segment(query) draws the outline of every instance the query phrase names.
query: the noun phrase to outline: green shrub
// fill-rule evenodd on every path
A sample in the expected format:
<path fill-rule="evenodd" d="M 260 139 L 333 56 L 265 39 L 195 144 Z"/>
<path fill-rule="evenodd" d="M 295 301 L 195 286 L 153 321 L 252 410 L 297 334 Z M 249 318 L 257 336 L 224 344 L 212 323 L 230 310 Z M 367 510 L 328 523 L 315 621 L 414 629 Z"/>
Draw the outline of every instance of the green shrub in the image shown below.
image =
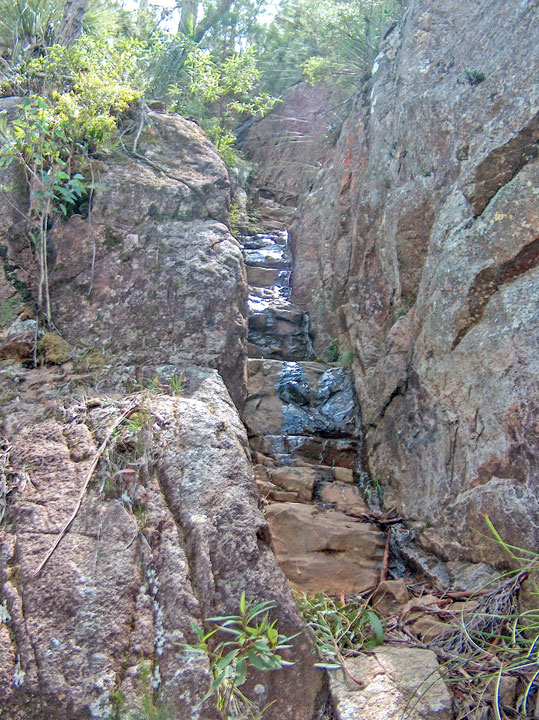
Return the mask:
<path fill-rule="evenodd" d="M 295 593 L 295 598 L 307 624 L 313 632 L 318 653 L 321 660 L 318 666 L 328 669 L 336 669 L 345 666 L 345 658 L 360 654 L 362 648 L 369 648 L 382 644 L 384 637 L 384 627 L 380 615 L 373 609 L 369 607 L 364 599 L 358 596 L 355 600 L 334 599 L 321 592 L 316 594 Z"/>
<path fill-rule="evenodd" d="M 203 701 L 214 697 L 217 710 L 223 713 L 227 720 L 238 718 L 261 718 L 262 715 L 257 706 L 243 694 L 240 688 L 245 683 L 249 666 L 264 671 L 277 670 L 295 664 L 284 659 L 280 653 L 292 647 L 290 643 L 296 635 L 287 637 L 279 633 L 276 627 L 276 621 L 270 622 L 268 611 L 274 607 L 270 600 L 255 604 L 251 601 L 246 601 L 245 591 L 241 596 L 238 615 L 213 617 L 207 620 L 218 625 L 208 633 L 193 623 L 193 628 L 198 638 L 198 645 L 186 647 L 192 650 L 204 653 L 209 658 L 212 684 Z M 230 640 L 222 640 L 214 645 L 213 642 L 218 634 L 231 636 Z"/>

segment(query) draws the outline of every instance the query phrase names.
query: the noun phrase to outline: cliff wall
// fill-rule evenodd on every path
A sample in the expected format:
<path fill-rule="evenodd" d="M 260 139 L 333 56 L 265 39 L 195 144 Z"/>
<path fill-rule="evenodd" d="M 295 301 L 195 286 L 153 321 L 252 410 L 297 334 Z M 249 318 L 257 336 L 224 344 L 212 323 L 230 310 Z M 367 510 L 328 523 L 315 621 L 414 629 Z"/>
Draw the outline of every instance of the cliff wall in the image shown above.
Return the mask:
<path fill-rule="evenodd" d="M 426 547 L 447 560 L 500 561 L 500 550 L 487 538 L 486 513 L 507 541 L 535 549 L 539 542 L 537 442 L 537 366 L 539 224 L 537 198 L 539 117 L 537 0 L 471 2 L 414 0 L 400 23 L 385 35 L 369 81 L 363 85 L 326 162 L 301 197 L 291 231 L 295 262 L 292 299 L 310 311 L 316 349 L 320 354 L 334 337 L 342 351 L 353 350 L 353 367 L 365 425 L 367 455 L 372 477 L 381 481 L 387 507 L 397 505 Z M 285 101 L 278 112 L 287 118 L 300 101 L 294 96 L 290 111 Z M 293 147 L 281 151 L 290 160 Z"/>

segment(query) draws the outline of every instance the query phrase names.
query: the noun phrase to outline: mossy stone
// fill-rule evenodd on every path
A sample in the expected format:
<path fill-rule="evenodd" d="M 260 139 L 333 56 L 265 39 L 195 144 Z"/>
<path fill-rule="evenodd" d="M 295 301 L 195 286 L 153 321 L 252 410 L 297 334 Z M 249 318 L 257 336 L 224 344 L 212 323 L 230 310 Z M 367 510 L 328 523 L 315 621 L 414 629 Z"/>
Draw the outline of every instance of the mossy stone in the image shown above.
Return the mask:
<path fill-rule="evenodd" d="M 57 334 L 52 332 L 48 332 L 43 337 L 39 343 L 38 349 L 44 356 L 45 362 L 48 364 L 63 364 L 69 360 L 72 348 L 67 341 Z"/>

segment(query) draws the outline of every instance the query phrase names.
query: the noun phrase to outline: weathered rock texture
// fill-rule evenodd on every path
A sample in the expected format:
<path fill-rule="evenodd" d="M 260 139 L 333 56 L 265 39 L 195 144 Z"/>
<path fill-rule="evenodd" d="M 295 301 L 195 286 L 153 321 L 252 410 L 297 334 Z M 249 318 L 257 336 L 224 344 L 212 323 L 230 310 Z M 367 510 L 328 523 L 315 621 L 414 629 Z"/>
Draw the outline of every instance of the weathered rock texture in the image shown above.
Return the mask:
<path fill-rule="evenodd" d="M 371 588 L 378 582 L 384 553 L 384 535 L 372 525 L 346 515 L 336 510 L 324 510 L 319 506 L 288 502 L 271 504 L 266 513 L 274 541 L 277 558 L 281 567 L 294 588 L 303 592 L 314 593 L 322 590 L 335 596 L 343 593 L 358 594 Z"/>
<path fill-rule="evenodd" d="M 291 88 L 286 94 L 285 104 L 279 104 L 263 123 L 254 123 L 243 145 L 244 151 L 256 156 L 258 164 L 256 183 L 262 195 L 272 194 L 281 202 L 295 202 L 301 193 L 306 190 L 328 156 L 340 124 L 338 113 L 334 108 L 338 101 L 331 85 L 313 87 L 304 83 L 299 83 Z"/>
<path fill-rule="evenodd" d="M 291 231 L 295 261 L 292 300 L 309 309 L 318 352 L 335 336 L 343 350 L 353 348 L 356 386 L 361 403 L 371 473 L 382 482 L 387 506 L 396 505 L 415 525 L 424 546 L 448 560 L 501 561 L 500 549 L 486 538 L 485 513 L 509 542 L 535 549 L 539 544 L 537 440 L 537 365 L 539 221 L 537 212 L 539 113 L 537 1 L 482 0 L 478 3 L 412 1 L 401 23 L 386 36 L 373 70 L 339 136 L 331 159 L 317 175 L 310 193 L 303 196 Z M 280 115 L 288 115 L 285 101 Z"/>
<path fill-rule="evenodd" d="M 245 314 L 246 282 L 239 245 L 226 228 L 229 186 L 227 169 L 215 149 L 197 125 L 180 117 L 152 112 L 147 119 L 146 129 L 140 136 L 136 156 L 125 153 L 106 160 L 99 169 L 97 187 L 93 193 L 90 219 L 75 215 L 67 222 L 58 222 L 49 234 L 49 273 L 53 320 L 69 343 L 99 348 L 105 355 L 121 357 L 125 364 L 196 362 L 218 368 L 238 405 L 245 397 Z M 2 198 L 0 210 L 6 203 L 1 238 L 10 272 L 34 295 L 38 274 L 29 241 L 22 233 L 20 215 Z"/>
<path fill-rule="evenodd" d="M 49 370 L 22 371 L 15 366 L 3 366 L 2 391 L 16 383 L 19 394 L 4 404 L 3 431 L 10 445 L 7 521 L 1 532 L 0 592 L 3 622 L 0 626 L 0 696 L 4 719 L 24 720 L 110 717 L 119 691 L 125 698 L 127 708 L 136 709 L 144 692 L 154 693 L 150 683 L 160 689 L 159 700 L 171 717 L 215 719 L 218 715 L 209 702 L 201 703 L 209 682 L 207 658 L 189 651 L 184 644 L 197 642 L 190 622 L 201 624 L 206 617 L 237 612 L 242 589 L 251 600 L 273 599 L 281 633 L 300 632 L 303 624 L 270 548 L 266 521 L 258 509 L 245 432 L 217 371 L 187 368 L 185 397 L 145 393 L 116 400 L 61 393 L 64 387 Z M 250 687 L 262 705 L 275 700 L 266 717 L 312 719 L 322 687 L 321 673 L 313 668 L 315 657 L 309 638 L 302 634 L 293 641 L 295 665 L 291 669 L 252 676 Z M 97 448 L 122 411 L 141 405 L 115 432 L 88 487 L 83 491 Z M 35 574 L 56 537 L 70 517 L 82 492 L 83 501 L 75 520 L 40 574 Z M 146 666 L 149 677 L 145 682 L 142 667 Z"/>
<path fill-rule="evenodd" d="M 392 720 L 399 717 L 407 717 L 414 720 L 449 720 L 453 717 L 451 696 L 439 673 L 439 669 L 435 654 L 431 650 L 388 646 L 377 649 L 367 656 L 349 659 L 348 664 L 351 674 L 363 684 L 362 688 L 341 670 L 333 674 L 331 684 L 332 693 L 335 699 L 337 720 Z"/>
<path fill-rule="evenodd" d="M 244 688 L 272 720 L 318 718 L 327 697 L 322 673 L 313 667 L 317 657 L 273 552 L 267 522 L 260 511 L 244 428 L 219 373 L 239 405 L 245 397 L 246 283 L 240 247 L 227 230 L 228 177 L 221 159 L 197 126 L 181 118 L 153 113 L 136 154 L 107 159 L 101 170 L 89 220 L 76 215 L 50 229 L 49 266 L 53 319 L 64 335 L 38 332 L 35 316 L 36 264 L 19 215 L 0 193 L 0 244 L 2 248 L 0 366 L 0 712 L 2 720 L 79 720 L 148 717 L 142 706 L 144 699 L 169 718 L 221 720 L 213 702 L 203 700 L 211 682 L 207 657 L 185 647 L 197 641 L 191 623 L 213 627 L 205 618 L 237 613 L 242 590 L 250 601 L 272 600 L 280 633 L 293 636 L 293 667 L 270 673 L 252 672 Z M 49 550 L 72 516 L 74 520 L 41 571 Z M 37 333 L 39 368 L 29 370 Z M 15 168 L 3 175 L 21 189 Z M 125 411 L 127 415 L 112 435 L 109 431 Z M 9 199 L 24 204 L 23 190 Z"/>

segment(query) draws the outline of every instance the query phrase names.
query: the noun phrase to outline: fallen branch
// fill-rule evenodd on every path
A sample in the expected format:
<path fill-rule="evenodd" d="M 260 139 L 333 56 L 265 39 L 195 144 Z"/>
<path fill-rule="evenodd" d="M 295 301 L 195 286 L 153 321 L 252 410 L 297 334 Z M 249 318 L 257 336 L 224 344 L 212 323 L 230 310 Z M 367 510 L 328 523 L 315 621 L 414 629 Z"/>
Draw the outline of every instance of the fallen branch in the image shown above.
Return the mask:
<path fill-rule="evenodd" d="M 102 443 L 99 447 L 92 461 L 72 514 L 35 572 L 34 577 L 38 576 L 49 560 L 61 541 L 79 512 L 85 494 L 94 472 L 100 459 L 104 452 L 115 430 L 129 417 L 134 413 L 141 410 L 141 406 L 135 405 L 124 412 L 113 424 L 109 429 Z"/>
<path fill-rule="evenodd" d="M 383 582 L 387 580 L 389 567 L 390 545 L 391 531 L 388 527 L 387 531 L 385 547 L 382 568 L 379 583 Z"/>

